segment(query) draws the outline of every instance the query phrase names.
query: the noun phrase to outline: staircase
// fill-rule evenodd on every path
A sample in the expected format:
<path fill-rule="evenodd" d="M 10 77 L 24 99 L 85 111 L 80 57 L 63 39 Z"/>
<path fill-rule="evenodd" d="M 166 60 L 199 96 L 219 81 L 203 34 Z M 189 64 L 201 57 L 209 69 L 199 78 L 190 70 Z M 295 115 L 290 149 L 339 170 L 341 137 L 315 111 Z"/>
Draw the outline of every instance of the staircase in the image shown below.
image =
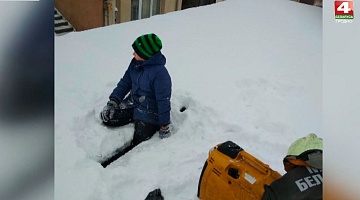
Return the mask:
<path fill-rule="evenodd" d="M 54 12 L 55 28 L 55 33 L 58 34 L 63 34 L 75 31 L 75 30 L 67 20 L 63 18 L 63 17 L 59 11 L 55 8 Z"/>

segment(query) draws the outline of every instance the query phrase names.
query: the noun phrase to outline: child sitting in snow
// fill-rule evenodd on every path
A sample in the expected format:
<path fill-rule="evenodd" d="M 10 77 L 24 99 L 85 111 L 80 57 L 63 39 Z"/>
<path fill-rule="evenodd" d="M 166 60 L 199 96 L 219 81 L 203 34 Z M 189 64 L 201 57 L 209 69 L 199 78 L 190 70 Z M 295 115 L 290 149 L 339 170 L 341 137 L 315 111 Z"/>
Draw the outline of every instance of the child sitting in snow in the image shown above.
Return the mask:
<path fill-rule="evenodd" d="M 134 136 L 129 147 L 125 148 L 123 153 L 125 153 L 140 143 L 151 138 L 159 130 L 159 138 L 165 138 L 170 136 L 169 123 L 170 125 L 170 112 L 171 108 L 170 101 L 172 89 L 172 85 L 171 78 L 165 66 L 166 60 L 165 56 L 161 53 L 162 43 L 157 35 L 152 33 L 139 36 L 132 45 L 134 52 L 134 57 L 131 61 L 129 66 L 125 73 L 109 97 L 109 101 L 100 114 L 100 118 L 105 126 L 122 126 L 134 122 L 135 125 Z"/>

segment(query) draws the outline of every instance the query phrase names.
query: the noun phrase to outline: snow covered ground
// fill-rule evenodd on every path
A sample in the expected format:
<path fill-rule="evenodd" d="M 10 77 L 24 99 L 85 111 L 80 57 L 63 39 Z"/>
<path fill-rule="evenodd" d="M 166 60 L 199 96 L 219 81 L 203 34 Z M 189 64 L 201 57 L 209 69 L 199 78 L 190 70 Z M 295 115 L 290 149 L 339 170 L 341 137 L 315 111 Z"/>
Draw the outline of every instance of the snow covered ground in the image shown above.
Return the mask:
<path fill-rule="evenodd" d="M 257 0 L 228 0 L 215 4 L 156 16 L 146 19 L 81 32 L 77 32 L 55 37 L 55 196 L 57 200 L 75 199 L 82 200 L 123 200 L 144 199 L 149 192 L 157 188 L 161 189 L 165 199 L 178 200 L 195 200 L 199 177 L 210 148 L 219 143 L 231 140 L 282 174 L 284 173 L 282 161 L 289 145 L 298 138 L 313 132 L 323 138 L 322 127 L 322 8 L 282 0 L 263 1 Z M 173 84 L 172 109 L 171 114 L 173 135 L 169 138 L 160 140 L 157 134 L 149 141 L 144 142 L 104 169 L 97 161 L 100 155 L 105 155 L 132 138 L 133 125 L 112 129 L 100 125 L 99 113 L 108 100 L 108 96 L 125 71 L 132 57 L 131 43 L 139 36 L 146 33 L 156 33 L 163 42 L 163 53 L 167 58 L 166 66 L 172 78 Z M 183 112 L 179 111 L 182 106 L 186 106 L 187 110 Z"/>

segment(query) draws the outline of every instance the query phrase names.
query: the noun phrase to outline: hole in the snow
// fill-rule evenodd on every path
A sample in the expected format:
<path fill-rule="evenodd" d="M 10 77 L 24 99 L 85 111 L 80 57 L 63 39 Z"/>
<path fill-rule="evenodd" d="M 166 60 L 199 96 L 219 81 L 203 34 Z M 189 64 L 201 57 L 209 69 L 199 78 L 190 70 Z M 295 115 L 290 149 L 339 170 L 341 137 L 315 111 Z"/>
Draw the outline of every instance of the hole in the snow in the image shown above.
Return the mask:
<path fill-rule="evenodd" d="M 184 106 L 183 106 L 180 108 L 180 112 L 184 112 L 187 108 Z"/>

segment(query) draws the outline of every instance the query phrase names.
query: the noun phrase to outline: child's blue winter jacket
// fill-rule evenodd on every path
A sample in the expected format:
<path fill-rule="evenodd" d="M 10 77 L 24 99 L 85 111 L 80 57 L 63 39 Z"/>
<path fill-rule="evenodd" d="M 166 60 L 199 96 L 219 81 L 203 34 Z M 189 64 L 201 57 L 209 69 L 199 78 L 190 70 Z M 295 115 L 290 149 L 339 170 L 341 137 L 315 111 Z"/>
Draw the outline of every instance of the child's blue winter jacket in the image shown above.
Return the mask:
<path fill-rule="evenodd" d="M 170 115 L 171 105 L 170 101 L 172 89 L 172 84 L 170 75 L 165 67 L 166 59 L 164 55 L 160 52 L 159 52 L 147 60 L 143 61 L 137 61 L 133 58 L 129 66 L 121 80 L 118 83 L 116 87 L 110 95 L 109 98 L 115 100 L 120 103 L 129 92 L 129 91 L 135 106 L 134 111 L 134 120 L 139 120 L 163 126 L 170 124 Z"/>

